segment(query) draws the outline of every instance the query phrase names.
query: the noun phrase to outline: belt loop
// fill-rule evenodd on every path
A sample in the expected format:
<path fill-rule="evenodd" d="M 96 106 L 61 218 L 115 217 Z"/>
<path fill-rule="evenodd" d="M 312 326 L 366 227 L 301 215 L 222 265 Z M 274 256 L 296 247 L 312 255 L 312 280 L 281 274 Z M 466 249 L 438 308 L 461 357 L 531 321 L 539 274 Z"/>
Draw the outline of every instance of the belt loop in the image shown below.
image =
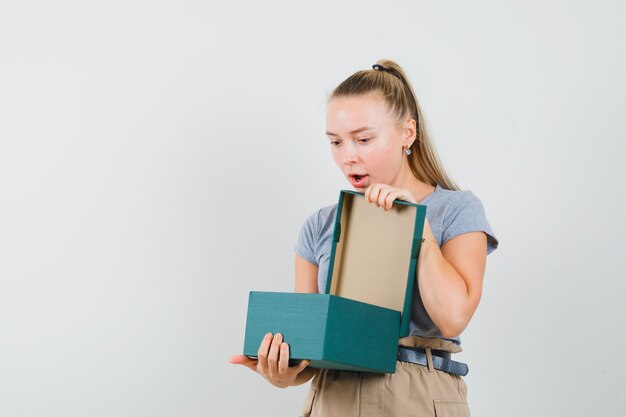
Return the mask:
<path fill-rule="evenodd" d="M 320 378 L 322 377 L 321 372 L 322 374 L 322 370 L 320 369 L 318 369 L 314 376 L 312 381 L 311 383 L 311 387 L 316 390 L 318 386 Z"/>
<path fill-rule="evenodd" d="M 425 348 L 427 361 L 428 367 L 429 372 L 434 372 L 434 368 L 433 363 L 431 348 Z"/>

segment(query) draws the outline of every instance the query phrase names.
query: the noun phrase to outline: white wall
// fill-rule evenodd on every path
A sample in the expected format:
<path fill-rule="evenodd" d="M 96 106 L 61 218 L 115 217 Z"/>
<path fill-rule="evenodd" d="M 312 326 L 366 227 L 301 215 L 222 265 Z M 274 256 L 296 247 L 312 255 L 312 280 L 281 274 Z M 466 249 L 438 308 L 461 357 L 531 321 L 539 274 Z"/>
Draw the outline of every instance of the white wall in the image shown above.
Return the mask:
<path fill-rule="evenodd" d="M 624 52 L 626 9 L 622 1 L 461 2 L 213 2 L 128 0 L 108 2 L 11 2 L 0 7 L 0 416 L 203 416 L 298 415 L 306 387 L 278 390 L 244 368 L 228 364 L 228 356 L 242 350 L 247 298 L 249 290 L 290 291 L 293 285 L 293 246 L 302 221 L 317 208 L 334 203 L 341 188 L 350 188 L 331 160 L 324 132 L 325 99 L 335 85 L 356 70 L 368 68 L 380 58 L 393 58 L 406 68 L 414 84 L 445 167 L 462 188 L 471 190 L 482 200 L 501 247 L 489 257 L 482 302 L 463 338 L 464 352 L 457 358 L 469 363 L 469 402 L 474 416 L 619 416 L 626 407 L 624 346 L 625 341 L 624 190 L 626 59 Z"/>

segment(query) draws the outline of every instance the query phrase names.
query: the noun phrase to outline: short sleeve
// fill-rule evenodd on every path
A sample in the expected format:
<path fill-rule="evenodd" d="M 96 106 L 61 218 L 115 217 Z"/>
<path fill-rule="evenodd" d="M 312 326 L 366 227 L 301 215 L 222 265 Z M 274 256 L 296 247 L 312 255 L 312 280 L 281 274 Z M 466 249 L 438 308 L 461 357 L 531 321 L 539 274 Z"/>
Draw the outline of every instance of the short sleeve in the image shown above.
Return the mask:
<path fill-rule="evenodd" d="M 458 203 L 450 207 L 445 217 L 441 245 L 454 237 L 464 233 L 481 231 L 487 234 L 487 255 L 497 249 L 499 243 L 487 220 L 483 205 L 479 198 L 474 195 L 471 191 L 464 191 L 462 199 L 459 199 Z"/>
<path fill-rule="evenodd" d="M 314 265 L 318 265 L 315 254 L 316 240 L 318 236 L 319 222 L 319 210 L 309 216 L 305 221 L 301 228 L 297 242 L 294 248 L 295 252 Z"/>

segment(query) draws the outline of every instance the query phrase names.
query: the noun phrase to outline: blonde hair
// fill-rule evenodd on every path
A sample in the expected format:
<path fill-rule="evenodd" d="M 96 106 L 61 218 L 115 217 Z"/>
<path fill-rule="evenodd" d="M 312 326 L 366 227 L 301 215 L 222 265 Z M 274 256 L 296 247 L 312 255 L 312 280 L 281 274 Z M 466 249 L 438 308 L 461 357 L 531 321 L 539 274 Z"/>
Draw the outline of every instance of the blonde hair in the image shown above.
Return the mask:
<path fill-rule="evenodd" d="M 357 71 L 345 80 L 334 89 L 328 101 L 336 97 L 355 96 L 371 93 L 380 93 L 395 117 L 399 121 L 409 116 L 416 121 L 416 139 L 410 147 L 411 153 L 408 157 L 409 166 L 414 176 L 419 180 L 433 186 L 439 185 L 443 188 L 451 190 L 459 190 L 458 186 L 446 173 L 441 163 L 436 150 L 430 139 L 425 125 L 425 121 L 412 86 L 402 68 L 394 61 L 382 59 L 376 62 L 384 68 Z"/>

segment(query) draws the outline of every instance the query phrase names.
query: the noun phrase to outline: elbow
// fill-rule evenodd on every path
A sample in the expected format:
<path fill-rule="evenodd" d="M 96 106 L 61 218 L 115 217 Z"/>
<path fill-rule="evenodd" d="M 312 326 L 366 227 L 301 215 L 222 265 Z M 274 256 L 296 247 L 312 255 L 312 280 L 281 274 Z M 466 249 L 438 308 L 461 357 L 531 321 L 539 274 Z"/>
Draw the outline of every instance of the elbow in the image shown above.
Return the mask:
<path fill-rule="evenodd" d="M 436 323 L 441 333 L 442 337 L 450 339 L 459 337 L 469 323 L 475 311 L 478 304 L 478 300 L 461 306 L 452 313 L 447 314 L 443 319 L 441 323 Z"/>
<path fill-rule="evenodd" d="M 448 339 L 452 339 L 457 337 L 461 334 L 463 329 L 455 328 L 452 327 L 448 328 L 440 329 L 441 336 L 444 338 Z"/>
<path fill-rule="evenodd" d="M 446 323 L 438 327 L 443 338 L 452 339 L 460 336 L 466 327 L 469 321 L 469 319 L 459 317 L 456 320 L 452 319 Z"/>

